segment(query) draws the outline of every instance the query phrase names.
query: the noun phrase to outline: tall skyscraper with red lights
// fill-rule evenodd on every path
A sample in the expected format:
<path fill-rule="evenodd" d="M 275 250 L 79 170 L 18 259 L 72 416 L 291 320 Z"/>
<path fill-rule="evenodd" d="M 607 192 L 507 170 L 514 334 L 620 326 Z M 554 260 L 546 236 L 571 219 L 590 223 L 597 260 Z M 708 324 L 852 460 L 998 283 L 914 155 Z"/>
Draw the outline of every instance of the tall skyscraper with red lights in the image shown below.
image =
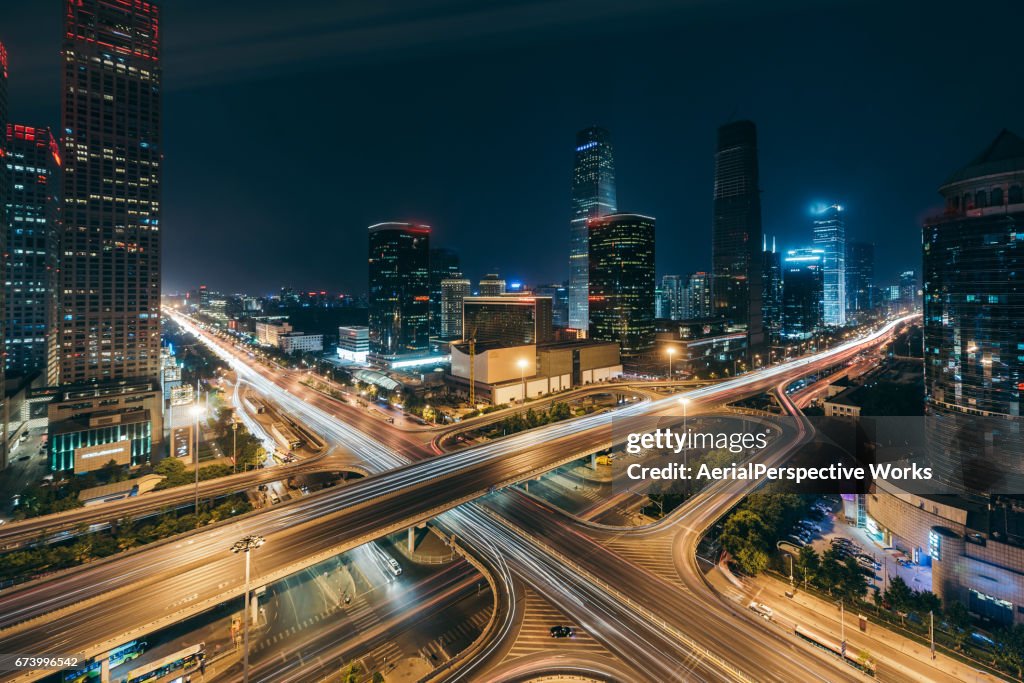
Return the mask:
<path fill-rule="evenodd" d="M 62 384 L 158 377 L 160 365 L 160 185 L 162 156 L 160 122 L 161 85 L 159 8 L 144 0 L 66 0 L 64 17 L 62 139 L 64 165 L 60 284 L 61 298 L 58 319 L 59 378 Z"/>

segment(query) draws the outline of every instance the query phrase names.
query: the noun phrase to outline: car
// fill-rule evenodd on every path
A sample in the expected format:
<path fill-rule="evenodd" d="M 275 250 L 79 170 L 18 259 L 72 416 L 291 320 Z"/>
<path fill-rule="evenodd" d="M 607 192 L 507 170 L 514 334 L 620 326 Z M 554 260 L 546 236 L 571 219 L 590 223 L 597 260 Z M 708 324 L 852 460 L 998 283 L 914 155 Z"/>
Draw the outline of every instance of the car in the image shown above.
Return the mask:
<path fill-rule="evenodd" d="M 551 637 L 556 638 L 562 638 L 573 637 L 575 634 L 575 630 L 570 627 L 562 625 L 551 626 L 550 633 Z"/>
<path fill-rule="evenodd" d="M 28 455 L 24 455 L 17 458 L 18 461 L 25 461 L 29 460 L 31 456 Z"/>
<path fill-rule="evenodd" d="M 803 525 L 807 528 L 820 534 L 822 530 L 820 525 L 814 523 L 808 520 L 802 520 L 798 523 Z"/>
<path fill-rule="evenodd" d="M 785 540 L 791 542 L 799 547 L 803 547 L 803 546 L 807 545 L 805 541 L 796 536 L 791 534 Z"/>
<path fill-rule="evenodd" d="M 754 601 L 751 601 L 747 607 L 763 618 L 767 621 L 772 621 L 773 610 L 765 604 Z"/>

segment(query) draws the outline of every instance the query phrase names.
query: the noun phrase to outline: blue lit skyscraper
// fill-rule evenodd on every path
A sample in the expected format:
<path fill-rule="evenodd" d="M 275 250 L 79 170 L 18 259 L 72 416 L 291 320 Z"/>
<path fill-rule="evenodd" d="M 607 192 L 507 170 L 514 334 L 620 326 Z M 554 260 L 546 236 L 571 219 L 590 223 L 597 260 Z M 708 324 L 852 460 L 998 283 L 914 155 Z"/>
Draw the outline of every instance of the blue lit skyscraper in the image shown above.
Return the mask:
<path fill-rule="evenodd" d="M 594 126 L 577 132 L 572 187 L 572 213 L 570 225 L 570 253 L 569 306 L 569 327 L 586 332 L 589 327 L 589 299 L 588 220 L 614 213 L 617 208 L 613 151 L 608 130 Z"/>
<path fill-rule="evenodd" d="M 829 326 L 843 326 L 846 322 L 846 229 L 842 206 L 837 204 L 814 208 L 813 231 L 813 244 L 823 250 L 824 304 L 824 325 Z"/>
<path fill-rule="evenodd" d="M 823 275 L 824 249 L 802 248 L 789 251 L 783 259 L 783 283 L 782 336 L 788 339 L 799 340 L 811 339 L 821 328 L 823 312 L 822 296 L 824 279 Z"/>

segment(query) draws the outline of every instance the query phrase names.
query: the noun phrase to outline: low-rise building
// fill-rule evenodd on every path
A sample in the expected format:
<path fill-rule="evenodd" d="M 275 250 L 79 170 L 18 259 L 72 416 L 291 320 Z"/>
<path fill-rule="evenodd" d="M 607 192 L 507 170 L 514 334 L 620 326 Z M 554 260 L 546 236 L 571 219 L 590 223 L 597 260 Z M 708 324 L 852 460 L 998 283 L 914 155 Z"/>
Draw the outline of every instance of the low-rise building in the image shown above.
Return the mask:
<path fill-rule="evenodd" d="M 338 336 L 337 353 L 340 358 L 347 361 L 358 363 L 365 363 L 369 352 L 369 328 L 365 326 L 341 326 L 338 330 Z"/>
<path fill-rule="evenodd" d="M 622 375 L 622 367 L 617 342 L 571 341 L 509 346 L 496 343 L 476 343 L 472 357 L 469 342 L 456 342 L 451 345 L 451 371 L 447 379 L 450 386 L 457 391 L 467 393 L 472 375 L 477 401 L 498 404 L 521 401 L 526 397 L 532 398 L 585 385 L 608 380 Z"/>
<path fill-rule="evenodd" d="M 135 466 L 150 462 L 163 435 L 162 391 L 155 383 L 141 381 L 64 387 L 48 405 L 48 450 L 50 469 L 54 471 L 70 471 L 81 473 L 99 469 L 112 460 L 120 464 Z"/>
<path fill-rule="evenodd" d="M 289 322 L 281 320 L 268 320 L 255 322 L 255 330 L 258 342 L 264 345 L 278 347 L 280 346 L 279 340 L 280 336 L 292 333 L 294 330 Z"/>
<path fill-rule="evenodd" d="M 278 336 L 278 348 L 283 352 L 287 354 L 298 352 L 319 352 L 323 350 L 323 334 L 306 334 L 302 332 L 293 332 Z"/>

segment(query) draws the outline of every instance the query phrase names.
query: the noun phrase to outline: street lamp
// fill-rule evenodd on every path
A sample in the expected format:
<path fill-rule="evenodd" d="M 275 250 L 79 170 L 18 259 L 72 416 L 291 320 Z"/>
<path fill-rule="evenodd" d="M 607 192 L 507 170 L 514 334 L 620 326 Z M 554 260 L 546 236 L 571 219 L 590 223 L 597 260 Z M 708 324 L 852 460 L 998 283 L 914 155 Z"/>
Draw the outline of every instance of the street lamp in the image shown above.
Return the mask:
<path fill-rule="evenodd" d="M 688 466 L 688 451 L 689 441 L 687 425 L 687 406 L 689 402 L 689 399 L 685 397 L 681 397 L 678 399 L 682 408 L 683 414 L 684 437 L 686 446 L 684 452 L 684 466 Z"/>
<path fill-rule="evenodd" d="M 666 351 L 668 358 L 668 378 L 670 382 L 672 378 L 672 360 L 674 355 L 676 351 L 675 347 L 669 346 Z"/>
<path fill-rule="evenodd" d="M 523 403 L 525 404 L 527 393 L 525 378 L 525 371 L 528 365 L 528 361 L 525 359 L 518 359 L 517 365 L 521 372 L 521 378 L 523 390 Z"/>
<path fill-rule="evenodd" d="M 199 502 L 199 425 L 200 417 L 205 413 L 204 409 L 198 402 L 198 393 L 196 397 L 196 402 L 191 409 L 194 419 L 194 478 L 195 504 L 194 511 L 197 518 L 196 522 L 198 526 Z"/>
<path fill-rule="evenodd" d="M 243 682 L 248 683 L 249 677 L 248 665 L 249 645 L 249 625 L 250 617 L 249 613 L 250 595 L 250 552 L 260 547 L 265 543 L 265 539 L 258 535 L 248 535 L 234 543 L 231 547 L 231 551 L 236 554 L 241 552 L 245 554 L 244 610 L 243 615 Z"/>

